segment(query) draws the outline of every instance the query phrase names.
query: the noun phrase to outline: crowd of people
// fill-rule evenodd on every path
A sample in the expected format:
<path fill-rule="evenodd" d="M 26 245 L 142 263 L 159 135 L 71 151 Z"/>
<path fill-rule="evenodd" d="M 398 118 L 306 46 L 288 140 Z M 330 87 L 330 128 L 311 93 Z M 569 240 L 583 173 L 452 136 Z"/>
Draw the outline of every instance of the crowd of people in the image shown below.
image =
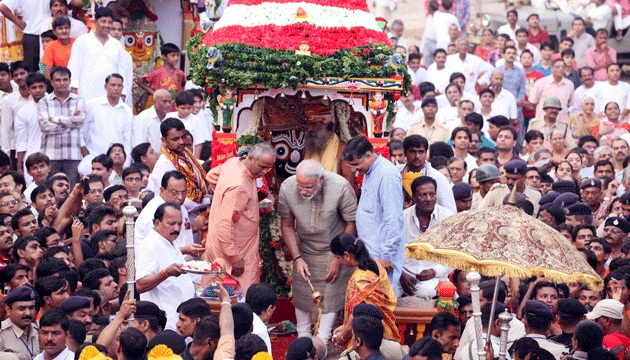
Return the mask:
<path fill-rule="evenodd" d="M 478 359 L 467 269 L 455 269 L 433 262 L 405 258 L 405 246 L 453 214 L 505 204 L 512 189 L 518 191 L 516 206 L 564 235 L 605 283 L 600 292 L 579 283 L 557 284 L 540 277 L 525 279 L 505 278 L 498 284 L 495 317 L 490 319 L 495 282 L 484 278 L 480 285 L 482 325 L 491 335 L 486 359 L 499 355 L 500 314 L 507 310 L 513 314 L 508 337 L 510 359 L 624 359 L 630 352 L 630 238 L 630 85 L 622 81 L 616 52 L 607 45 L 610 23 L 600 28 L 593 12 L 575 18 L 569 35 L 554 45 L 535 14 L 528 16 L 528 29 L 518 26 L 518 11 L 508 11 L 506 24 L 494 32 L 487 28 L 473 50 L 454 11 L 461 3 L 427 1 L 428 20 L 420 47 L 405 40 L 403 21 L 394 20 L 387 30 L 394 50 L 404 55 L 413 88 L 398 100 L 388 142 L 389 158 L 382 156 L 365 136 L 342 141 L 331 119 L 306 130 L 304 159 L 270 198 L 276 201 L 282 239 L 293 266 L 291 291 L 299 337 L 288 347 L 288 360 L 323 359 L 334 346 L 346 359 Z M 4 0 L 0 12 L 23 31 L 24 60 L 0 65 L 0 278 L 3 288 L 0 333 L 0 355 L 12 359 L 89 359 L 150 360 L 268 359 L 274 355 L 268 327 L 278 296 L 261 278 L 259 202 L 267 196 L 258 183 L 278 162 L 276 149 L 265 141 L 252 146 L 247 153 L 211 167 L 212 112 L 205 105 L 206 93 L 186 82 L 186 74 L 179 68 L 181 51 L 174 43 L 161 46 L 163 65 L 144 77 L 134 79 L 131 59 L 120 40 L 130 15 L 119 8 L 97 7 L 92 30 L 69 15 L 67 0 Z M 396 307 L 433 307 L 437 284 L 449 280 L 456 288 L 456 312 L 438 312 L 410 347 L 399 344 L 409 330 L 396 324 Z M 236 282 L 244 302 L 234 302 L 234 294 L 214 276 L 190 273 L 183 265 L 196 260 L 219 262 Z M 129 290 L 125 223 L 128 203 L 136 207 L 134 297 Z M 130 105 L 133 82 L 152 95 L 152 105 L 134 117 Z M 625 10 L 623 2 L 612 6 L 617 39 Z M 215 295 L 215 315 L 200 294 Z"/>

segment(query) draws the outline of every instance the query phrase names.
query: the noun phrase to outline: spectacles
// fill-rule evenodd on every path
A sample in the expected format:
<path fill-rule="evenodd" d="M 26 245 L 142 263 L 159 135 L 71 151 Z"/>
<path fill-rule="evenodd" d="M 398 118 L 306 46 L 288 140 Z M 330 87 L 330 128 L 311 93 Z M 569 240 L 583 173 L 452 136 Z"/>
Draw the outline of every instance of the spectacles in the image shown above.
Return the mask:
<path fill-rule="evenodd" d="M 188 190 L 187 189 L 182 191 L 178 191 L 173 189 L 168 189 L 168 188 L 166 189 L 171 196 L 176 196 L 181 195 L 186 196 L 188 194 Z"/>
<path fill-rule="evenodd" d="M 620 229 L 612 227 L 607 227 L 603 229 L 605 233 L 618 234 L 622 233 L 622 231 Z"/>
<path fill-rule="evenodd" d="M 10 205 L 17 205 L 18 203 L 18 201 L 16 200 L 12 200 L 10 201 L 2 202 L 0 205 L 0 206 L 4 207 Z"/>

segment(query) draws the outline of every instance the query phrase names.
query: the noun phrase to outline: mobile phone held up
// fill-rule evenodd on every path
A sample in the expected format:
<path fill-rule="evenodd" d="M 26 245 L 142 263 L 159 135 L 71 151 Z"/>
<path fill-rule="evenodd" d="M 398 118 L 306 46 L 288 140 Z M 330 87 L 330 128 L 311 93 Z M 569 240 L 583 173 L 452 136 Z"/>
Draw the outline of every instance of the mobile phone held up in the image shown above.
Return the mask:
<path fill-rule="evenodd" d="M 89 194 L 90 187 L 89 186 L 89 180 L 86 178 L 84 178 L 80 181 L 82 181 L 83 193 L 85 195 Z"/>

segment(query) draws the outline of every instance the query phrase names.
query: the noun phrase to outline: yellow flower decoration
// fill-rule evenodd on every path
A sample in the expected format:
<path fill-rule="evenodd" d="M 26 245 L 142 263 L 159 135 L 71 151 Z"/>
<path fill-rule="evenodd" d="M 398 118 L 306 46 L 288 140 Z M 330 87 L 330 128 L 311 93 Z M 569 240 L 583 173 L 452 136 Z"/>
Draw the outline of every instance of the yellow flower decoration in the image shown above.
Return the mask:
<path fill-rule="evenodd" d="M 252 360 L 273 360 L 273 358 L 268 352 L 263 351 L 256 353 L 252 358 Z"/>
<path fill-rule="evenodd" d="M 91 345 L 84 347 L 79 357 L 79 360 L 112 360 L 112 359 L 106 356 L 98 350 L 95 346 Z"/>
<path fill-rule="evenodd" d="M 149 353 L 147 357 L 150 360 L 158 359 L 163 360 L 182 360 L 182 357 L 173 353 L 173 350 L 167 346 L 163 344 L 159 344 L 154 347 Z"/>
<path fill-rule="evenodd" d="M 411 185 L 414 180 L 423 175 L 419 172 L 412 172 L 410 171 L 402 175 L 402 179 L 403 189 L 406 191 L 410 198 L 412 198 L 412 192 Z"/>

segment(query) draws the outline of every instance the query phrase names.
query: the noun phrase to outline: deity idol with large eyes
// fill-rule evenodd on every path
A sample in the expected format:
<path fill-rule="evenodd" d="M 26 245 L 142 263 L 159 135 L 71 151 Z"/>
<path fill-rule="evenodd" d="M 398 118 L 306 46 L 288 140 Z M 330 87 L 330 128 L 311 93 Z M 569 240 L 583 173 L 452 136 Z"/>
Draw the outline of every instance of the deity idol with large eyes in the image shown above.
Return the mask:
<path fill-rule="evenodd" d="M 123 34 L 126 50 L 132 57 L 134 65 L 133 74 L 134 78 L 140 78 L 146 75 L 156 68 L 156 59 L 159 57 L 155 50 L 160 48 L 154 43 L 158 41 L 157 30 L 157 26 L 149 19 L 146 18 L 141 20 L 130 21 L 128 27 Z M 152 97 L 148 97 L 148 94 L 134 83 L 133 88 L 134 113 L 139 113 L 153 104 Z"/>
<path fill-rule="evenodd" d="M 277 179 L 281 181 L 291 176 L 296 174 L 296 168 L 303 158 L 304 144 L 304 131 L 298 130 L 286 130 L 282 131 L 276 131 L 272 132 L 271 141 L 273 147 L 275 148 L 277 155 L 275 166 L 275 175 Z"/>

